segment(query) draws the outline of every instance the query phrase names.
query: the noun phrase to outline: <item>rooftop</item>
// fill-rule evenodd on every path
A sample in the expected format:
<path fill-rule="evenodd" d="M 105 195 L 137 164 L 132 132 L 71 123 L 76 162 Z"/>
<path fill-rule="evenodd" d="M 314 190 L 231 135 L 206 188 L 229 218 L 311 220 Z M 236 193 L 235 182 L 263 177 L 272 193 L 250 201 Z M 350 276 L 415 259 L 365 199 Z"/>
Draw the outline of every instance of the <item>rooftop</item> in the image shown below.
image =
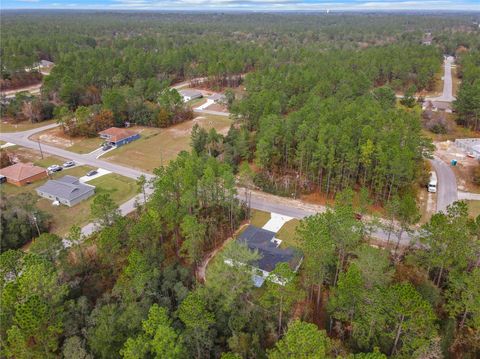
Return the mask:
<path fill-rule="evenodd" d="M 183 96 L 189 96 L 189 97 L 201 95 L 203 94 L 200 91 L 192 89 L 184 89 L 186 90 L 181 90 L 180 89 L 179 94 Z"/>
<path fill-rule="evenodd" d="M 137 132 L 129 129 L 114 127 L 112 127 L 107 129 L 100 132 L 99 131 L 99 135 L 103 137 L 107 137 L 110 141 L 115 142 L 117 142 L 123 139 L 133 136 L 137 134 Z"/>
<path fill-rule="evenodd" d="M 31 163 L 22 163 L 20 162 L 13 165 L 0 169 L 0 174 L 12 180 L 17 181 L 21 181 L 42 173 L 46 173 L 46 169 L 41 167 L 36 166 Z"/>
<path fill-rule="evenodd" d="M 93 186 L 81 183 L 80 184 L 79 180 L 75 177 L 67 175 L 57 180 L 50 180 L 43 185 L 37 188 L 37 191 L 44 192 L 59 198 L 63 199 L 72 200 L 92 190 Z"/>
<path fill-rule="evenodd" d="M 252 250 L 257 250 L 261 257 L 257 263 L 257 267 L 267 272 L 273 271 L 278 263 L 288 263 L 293 271 L 295 270 L 300 262 L 302 256 L 298 252 L 290 248 L 286 249 L 278 248 L 278 244 L 275 240 L 275 233 L 264 229 L 249 225 L 244 232 L 241 233 L 238 240 L 245 244 Z"/>

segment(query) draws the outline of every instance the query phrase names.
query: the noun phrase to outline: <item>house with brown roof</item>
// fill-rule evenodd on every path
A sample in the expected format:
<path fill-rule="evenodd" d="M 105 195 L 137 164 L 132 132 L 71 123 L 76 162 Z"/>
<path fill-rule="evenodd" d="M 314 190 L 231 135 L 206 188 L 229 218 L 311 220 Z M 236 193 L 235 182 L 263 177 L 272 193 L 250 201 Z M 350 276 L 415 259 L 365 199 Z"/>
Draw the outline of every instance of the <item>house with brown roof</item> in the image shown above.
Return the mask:
<path fill-rule="evenodd" d="M 131 142 L 135 140 L 140 138 L 140 134 L 130 129 L 114 127 L 112 127 L 100 132 L 99 133 L 100 137 L 106 140 L 110 144 L 114 146 L 118 147 Z"/>
<path fill-rule="evenodd" d="M 48 174 L 45 168 L 35 166 L 31 163 L 22 163 L 20 162 L 13 165 L 0 169 L 0 174 L 6 177 L 8 183 L 18 186 L 22 186 L 48 177 Z"/>

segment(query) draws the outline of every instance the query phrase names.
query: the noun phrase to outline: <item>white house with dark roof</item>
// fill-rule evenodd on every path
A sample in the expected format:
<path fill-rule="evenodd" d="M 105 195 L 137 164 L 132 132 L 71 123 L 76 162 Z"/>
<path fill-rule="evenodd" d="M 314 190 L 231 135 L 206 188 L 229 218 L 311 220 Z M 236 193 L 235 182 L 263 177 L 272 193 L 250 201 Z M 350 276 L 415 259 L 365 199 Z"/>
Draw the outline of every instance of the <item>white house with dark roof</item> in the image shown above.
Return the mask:
<path fill-rule="evenodd" d="M 47 181 L 45 184 L 37 188 L 36 191 L 39 196 L 52 200 L 71 207 L 88 198 L 95 194 L 95 186 L 82 183 L 75 177 L 67 175 L 61 178 Z"/>
<path fill-rule="evenodd" d="M 260 287 L 279 263 L 288 263 L 292 271 L 296 272 L 300 266 L 303 260 L 302 254 L 297 250 L 290 248 L 279 248 L 281 241 L 275 238 L 275 232 L 249 225 L 238 237 L 239 242 L 246 245 L 250 249 L 259 253 L 260 258 L 255 264 L 253 278 L 255 286 Z M 280 278 L 273 282 L 284 286 L 284 281 Z"/>
<path fill-rule="evenodd" d="M 184 102 L 187 102 L 194 99 L 201 98 L 203 97 L 203 95 L 200 91 L 192 89 L 184 89 L 186 90 L 182 90 L 178 91 L 180 95 L 181 95 Z"/>

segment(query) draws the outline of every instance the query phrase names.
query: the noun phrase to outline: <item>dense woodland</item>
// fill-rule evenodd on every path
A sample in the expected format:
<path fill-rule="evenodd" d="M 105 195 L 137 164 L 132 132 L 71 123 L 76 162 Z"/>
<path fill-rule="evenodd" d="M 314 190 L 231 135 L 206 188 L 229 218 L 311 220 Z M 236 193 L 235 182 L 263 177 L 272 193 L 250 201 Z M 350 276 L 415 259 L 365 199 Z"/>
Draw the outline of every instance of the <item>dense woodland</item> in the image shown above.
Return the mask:
<path fill-rule="evenodd" d="M 240 80 L 247 91 L 242 98 L 229 97 L 229 107 L 235 122 L 226 136 L 194 126 L 191 139 L 192 149 L 155 172 L 152 197 L 139 201 L 136 212 L 124 218 L 108 194 L 97 195 L 90 209 L 100 231 L 86 239 L 75 226 L 65 240 L 48 232 L 48 219 L 25 198 L 2 198 L 0 274 L 1 295 L 0 330 L 1 356 L 9 358 L 249 358 L 283 359 L 288 358 L 477 358 L 480 354 L 480 218 L 470 219 L 464 202 L 457 202 L 444 213 L 435 214 L 419 231 L 414 229 L 420 217 L 413 189 L 424 173 L 423 160 L 430 154 L 431 144 L 421 134 L 420 110 L 411 93 L 432 88 L 445 52 L 459 55 L 462 81 L 456 106 L 461 124 L 478 128 L 479 34 L 472 15 L 332 14 L 209 14 L 22 12 L 2 14 L 2 81 L 25 77 L 25 69 L 45 58 L 56 63 L 37 98 L 21 94 L 1 109 L 4 117 L 35 122 L 55 117 L 69 134 L 89 136 L 106 127 L 126 123 L 165 127 L 191 118 L 191 112 L 169 86 L 178 81 L 207 76 L 209 86 L 216 89 L 236 87 Z M 326 212 L 302 220 L 294 239 L 305 258 L 298 274 L 281 264 L 271 273 L 287 279 L 285 287 L 268 280 L 261 289 L 255 288 L 245 265 L 256 262 L 260 255 L 228 239 L 249 218 L 250 210 L 236 195 L 236 181 L 252 183 L 271 192 L 289 195 L 305 191 L 319 191 L 337 200 Z M 385 249 L 370 246 L 372 226 L 383 226 L 390 239 Z M 384 203 L 385 220 L 357 220 L 369 205 Z M 204 259 L 213 249 L 224 246 L 207 267 L 205 282 L 202 273 Z M 425 31 L 434 33 L 433 46 L 421 45 Z M 413 239 L 409 248 L 402 248 L 399 241 L 408 233 Z M 140 177 L 137 189 L 142 198 L 148 183 Z M 41 232 L 26 252 L 17 249 Z M 394 96 L 399 92 L 408 94 L 400 104 Z"/>

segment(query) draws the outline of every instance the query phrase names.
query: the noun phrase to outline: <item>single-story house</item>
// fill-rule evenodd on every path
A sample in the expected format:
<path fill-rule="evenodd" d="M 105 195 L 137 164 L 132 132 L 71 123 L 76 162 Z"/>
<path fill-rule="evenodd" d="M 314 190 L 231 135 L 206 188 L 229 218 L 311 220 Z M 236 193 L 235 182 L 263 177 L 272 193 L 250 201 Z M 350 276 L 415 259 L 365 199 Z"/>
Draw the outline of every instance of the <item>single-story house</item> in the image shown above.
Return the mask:
<path fill-rule="evenodd" d="M 50 61 L 46 60 L 40 60 L 39 65 L 41 67 L 53 67 L 54 65 L 54 63 Z"/>
<path fill-rule="evenodd" d="M 79 182 L 78 178 L 68 175 L 55 180 L 49 180 L 43 185 L 37 188 L 36 191 L 39 196 L 52 200 L 71 207 L 88 198 L 94 194 L 95 190 L 95 186 L 94 186 Z"/>
<path fill-rule="evenodd" d="M 250 249 L 259 253 L 261 257 L 255 265 L 254 269 L 253 280 L 256 287 L 261 287 L 266 279 L 279 263 L 288 263 L 291 269 L 296 272 L 302 263 L 303 257 L 300 252 L 291 248 L 279 248 L 281 241 L 275 238 L 275 232 L 249 225 L 240 235 L 238 239 L 241 243 L 245 244 Z M 273 282 L 284 285 L 283 279 L 279 278 Z"/>
<path fill-rule="evenodd" d="M 45 168 L 40 167 L 36 166 L 31 163 L 22 163 L 20 162 L 13 165 L 0 169 L 0 174 L 6 177 L 8 183 L 18 186 L 22 186 L 48 177 L 48 174 Z"/>
<path fill-rule="evenodd" d="M 180 90 L 179 93 L 182 97 L 184 102 L 187 102 L 194 99 L 201 98 L 203 97 L 203 95 L 200 91 L 196 90 L 188 89 L 184 89 L 186 90 Z"/>
<path fill-rule="evenodd" d="M 221 104 L 225 104 L 226 102 L 226 96 L 224 94 L 216 93 L 208 97 L 208 99 L 212 100 L 216 103 Z"/>
<path fill-rule="evenodd" d="M 140 138 L 140 134 L 132 130 L 123 128 L 112 127 L 100 132 L 99 133 L 100 137 L 104 139 L 109 143 L 117 147 L 131 142 Z"/>

